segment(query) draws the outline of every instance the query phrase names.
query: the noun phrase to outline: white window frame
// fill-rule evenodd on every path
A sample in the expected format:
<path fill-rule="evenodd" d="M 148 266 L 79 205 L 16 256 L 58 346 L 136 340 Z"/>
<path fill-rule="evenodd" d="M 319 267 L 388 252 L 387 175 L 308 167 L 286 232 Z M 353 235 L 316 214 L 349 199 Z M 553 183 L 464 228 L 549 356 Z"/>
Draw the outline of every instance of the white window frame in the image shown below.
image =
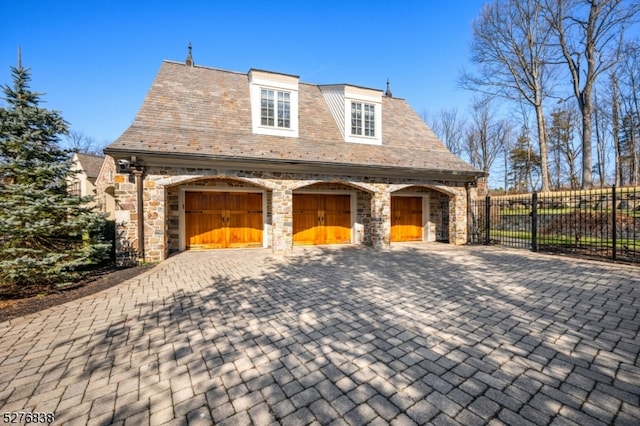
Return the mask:
<path fill-rule="evenodd" d="M 377 109 L 375 104 L 355 101 L 351 101 L 351 109 L 350 107 L 351 115 L 351 136 L 376 138 L 376 120 L 375 113 Z M 354 119 L 354 105 L 359 113 L 359 117 Z M 354 125 L 354 120 L 359 120 L 359 125 Z M 371 112 L 373 109 L 373 115 Z M 359 133 L 356 131 L 359 130 Z"/>
<path fill-rule="evenodd" d="M 369 89 L 365 89 L 352 86 L 345 86 L 344 91 L 344 105 L 343 109 L 344 115 L 343 129 L 346 142 L 367 144 L 382 145 L 382 98 L 379 92 Z M 362 125 L 362 135 L 352 133 L 352 104 L 360 104 L 362 107 L 361 115 Z M 373 107 L 373 135 L 366 135 L 366 106 Z"/>
<path fill-rule="evenodd" d="M 256 70 L 251 70 L 249 74 L 250 82 L 250 91 L 252 118 L 252 127 L 253 133 L 257 134 L 290 137 L 298 137 L 298 101 L 299 97 L 298 92 L 298 78 L 293 76 L 286 75 Z M 262 90 L 274 91 L 274 125 L 262 125 Z M 289 127 L 278 127 L 278 97 L 277 92 L 286 93 L 289 95 Z"/>
<path fill-rule="evenodd" d="M 282 129 L 291 129 L 291 93 L 287 91 L 275 90 L 271 88 L 263 88 L 261 90 L 261 97 L 260 101 L 261 111 L 261 119 L 260 126 Z M 266 99 L 272 102 L 271 108 L 267 108 L 267 111 L 271 110 L 273 114 L 271 117 L 267 112 L 266 118 L 267 122 L 270 118 L 274 124 L 264 123 L 265 118 L 264 111 L 265 109 L 263 103 L 265 99 L 265 91 L 266 93 Z M 281 120 L 286 121 L 286 123 L 280 124 Z"/>

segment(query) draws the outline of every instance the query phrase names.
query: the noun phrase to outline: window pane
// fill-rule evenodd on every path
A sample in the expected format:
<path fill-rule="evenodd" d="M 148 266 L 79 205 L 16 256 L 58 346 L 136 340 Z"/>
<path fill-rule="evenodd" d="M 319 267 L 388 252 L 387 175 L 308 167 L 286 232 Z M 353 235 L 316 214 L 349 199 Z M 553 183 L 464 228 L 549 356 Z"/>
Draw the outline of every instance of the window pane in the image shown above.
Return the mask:
<path fill-rule="evenodd" d="M 278 127 L 290 128 L 290 94 L 287 92 L 278 92 Z"/>
<path fill-rule="evenodd" d="M 355 135 L 362 135 L 362 104 L 353 102 L 351 104 L 351 133 Z"/>
<path fill-rule="evenodd" d="M 261 89 L 261 125 L 272 126 L 274 125 L 274 91 L 265 89 Z"/>
<path fill-rule="evenodd" d="M 365 105 L 365 136 L 375 137 L 375 105 Z"/>

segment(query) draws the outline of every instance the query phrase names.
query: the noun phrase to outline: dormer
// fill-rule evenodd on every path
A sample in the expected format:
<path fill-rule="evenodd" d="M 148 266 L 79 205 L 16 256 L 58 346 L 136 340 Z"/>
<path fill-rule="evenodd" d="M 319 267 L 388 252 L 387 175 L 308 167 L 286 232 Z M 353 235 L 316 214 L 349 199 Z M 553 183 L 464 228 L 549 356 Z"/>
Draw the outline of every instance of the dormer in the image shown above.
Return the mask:
<path fill-rule="evenodd" d="M 298 137 L 298 86 L 299 78 L 295 76 L 259 70 L 251 69 L 249 74 L 252 120 L 253 133 L 257 134 L 290 137 Z"/>
<path fill-rule="evenodd" d="M 342 134 L 345 142 L 378 145 L 382 145 L 382 92 L 378 90 L 343 84 L 344 85 L 328 85 L 320 86 L 321 91 Z"/>

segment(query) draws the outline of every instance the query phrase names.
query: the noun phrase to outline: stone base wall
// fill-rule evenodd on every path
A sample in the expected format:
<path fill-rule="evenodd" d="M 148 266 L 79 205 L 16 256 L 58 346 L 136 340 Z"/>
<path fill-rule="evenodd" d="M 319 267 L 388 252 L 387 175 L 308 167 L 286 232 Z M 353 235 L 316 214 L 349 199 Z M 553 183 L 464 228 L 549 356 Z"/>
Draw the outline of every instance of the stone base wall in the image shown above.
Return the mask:
<path fill-rule="evenodd" d="M 355 238 L 357 243 L 378 248 L 389 247 L 391 226 L 391 198 L 392 194 L 413 193 L 429 196 L 429 220 L 436 233 L 448 234 L 451 244 L 463 244 L 467 242 L 467 193 L 463 184 L 449 182 L 399 178 L 389 178 L 292 173 L 241 171 L 191 168 L 147 167 L 143 179 L 144 199 L 144 255 L 140 257 L 147 261 L 159 261 L 180 249 L 180 189 L 186 187 L 200 187 L 219 190 L 244 188 L 263 191 L 266 196 L 265 226 L 267 231 L 266 243 L 275 253 L 284 254 L 293 249 L 293 215 L 292 211 L 293 195 L 296 191 L 315 191 L 319 192 L 346 191 L 355 194 L 356 206 Z M 139 246 L 138 237 L 137 186 L 133 176 L 117 174 L 114 180 L 116 196 L 121 217 L 127 216 L 127 220 L 118 223 L 119 231 L 136 250 Z M 447 231 L 443 230 L 442 208 L 449 208 L 449 225 Z"/>

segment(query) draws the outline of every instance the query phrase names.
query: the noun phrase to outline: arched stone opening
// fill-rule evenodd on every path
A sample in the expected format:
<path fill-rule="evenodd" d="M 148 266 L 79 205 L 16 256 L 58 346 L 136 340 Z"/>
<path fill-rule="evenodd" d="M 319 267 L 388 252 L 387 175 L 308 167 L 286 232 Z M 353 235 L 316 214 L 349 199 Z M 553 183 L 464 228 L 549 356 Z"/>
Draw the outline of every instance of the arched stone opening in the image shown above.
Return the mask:
<path fill-rule="evenodd" d="M 453 195 L 451 191 L 444 192 L 441 187 L 435 187 L 431 185 L 403 185 L 394 187 L 391 193 L 390 242 L 423 241 L 430 241 L 449 242 L 451 219 L 451 200 Z"/>
<path fill-rule="evenodd" d="M 250 180 L 231 177 L 205 177 L 183 180 L 176 184 L 165 187 L 166 231 L 167 246 L 169 253 L 192 249 L 232 248 L 245 247 L 267 247 L 270 243 L 270 231 L 272 219 L 272 191 Z"/>
<path fill-rule="evenodd" d="M 367 186 L 336 180 L 334 181 L 318 181 L 297 187 L 292 194 L 292 221 L 291 240 L 293 245 L 359 244 L 371 245 L 371 235 L 368 226 L 371 220 L 371 204 L 373 189 Z"/>

